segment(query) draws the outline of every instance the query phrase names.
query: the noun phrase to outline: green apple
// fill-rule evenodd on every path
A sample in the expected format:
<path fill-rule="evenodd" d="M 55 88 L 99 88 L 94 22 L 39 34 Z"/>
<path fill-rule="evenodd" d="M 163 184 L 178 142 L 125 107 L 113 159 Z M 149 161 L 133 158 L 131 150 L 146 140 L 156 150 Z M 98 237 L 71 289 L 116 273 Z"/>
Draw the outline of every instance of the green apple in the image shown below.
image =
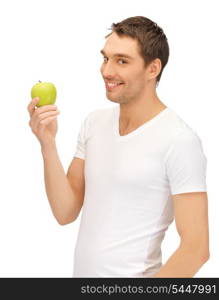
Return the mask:
<path fill-rule="evenodd" d="M 38 107 L 45 105 L 54 104 L 56 100 L 56 94 L 57 96 L 56 88 L 53 83 L 49 82 L 42 82 L 40 81 L 34 85 L 31 90 L 31 97 L 32 99 L 38 97 L 39 97 L 40 100 L 39 101 L 36 105 Z"/>

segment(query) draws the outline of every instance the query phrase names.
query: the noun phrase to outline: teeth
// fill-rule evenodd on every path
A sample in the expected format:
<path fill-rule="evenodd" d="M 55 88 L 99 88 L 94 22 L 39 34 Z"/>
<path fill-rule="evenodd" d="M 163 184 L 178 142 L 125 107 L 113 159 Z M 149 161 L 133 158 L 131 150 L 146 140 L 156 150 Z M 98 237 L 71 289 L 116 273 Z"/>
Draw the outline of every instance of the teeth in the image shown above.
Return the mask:
<path fill-rule="evenodd" d="M 113 87 L 119 85 L 121 83 L 108 83 L 106 84 L 110 87 Z"/>

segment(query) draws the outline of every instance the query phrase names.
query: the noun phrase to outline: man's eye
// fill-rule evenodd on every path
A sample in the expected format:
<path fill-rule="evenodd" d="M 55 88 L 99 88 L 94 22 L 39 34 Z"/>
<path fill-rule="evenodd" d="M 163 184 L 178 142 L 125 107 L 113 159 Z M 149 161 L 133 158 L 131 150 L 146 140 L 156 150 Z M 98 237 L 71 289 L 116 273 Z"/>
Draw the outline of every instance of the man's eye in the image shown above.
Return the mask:
<path fill-rule="evenodd" d="M 127 62 L 122 59 L 119 59 L 119 61 L 123 61 L 123 63 L 125 63 Z"/>
<path fill-rule="evenodd" d="M 122 64 L 128 63 L 124 60 L 122 59 L 117 60 L 120 61 L 124 62 Z M 107 58 L 108 57 L 103 57 L 103 58 L 106 63 Z"/>

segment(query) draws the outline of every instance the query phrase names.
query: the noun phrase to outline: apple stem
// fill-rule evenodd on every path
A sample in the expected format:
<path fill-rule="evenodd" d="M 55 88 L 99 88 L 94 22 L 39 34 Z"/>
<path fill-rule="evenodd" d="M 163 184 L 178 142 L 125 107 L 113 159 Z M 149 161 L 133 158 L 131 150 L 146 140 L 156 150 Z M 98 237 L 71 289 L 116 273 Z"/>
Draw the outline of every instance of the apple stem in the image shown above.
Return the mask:
<path fill-rule="evenodd" d="M 39 82 L 41 83 L 40 79 Z"/>

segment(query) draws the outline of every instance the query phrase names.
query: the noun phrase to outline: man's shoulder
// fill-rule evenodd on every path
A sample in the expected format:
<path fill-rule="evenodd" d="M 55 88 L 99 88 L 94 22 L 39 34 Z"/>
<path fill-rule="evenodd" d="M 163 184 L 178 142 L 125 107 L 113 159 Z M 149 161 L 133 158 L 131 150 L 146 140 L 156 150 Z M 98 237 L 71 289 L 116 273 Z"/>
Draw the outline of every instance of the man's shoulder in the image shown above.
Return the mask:
<path fill-rule="evenodd" d="M 171 153 L 172 150 L 183 151 L 185 151 L 185 153 L 191 149 L 198 148 L 202 147 L 202 141 L 198 133 L 195 128 L 188 124 L 182 117 L 178 115 L 178 113 L 173 110 L 169 108 L 170 113 L 166 115 L 167 117 L 164 121 L 162 125 L 163 125 L 161 129 L 160 129 L 163 134 L 164 143 L 166 147 L 166 154 Z"/>
<path fill-rule="evenodd" d="M 198 137 L 198 134 L 195 128 L 193 127 L 186 121 L 176 112 L 172 109 L 169 109 L 171 114 L 171 116 L 169 124 L 172 128 L 176 139 L 190 139 L 196 137 Z"/>

